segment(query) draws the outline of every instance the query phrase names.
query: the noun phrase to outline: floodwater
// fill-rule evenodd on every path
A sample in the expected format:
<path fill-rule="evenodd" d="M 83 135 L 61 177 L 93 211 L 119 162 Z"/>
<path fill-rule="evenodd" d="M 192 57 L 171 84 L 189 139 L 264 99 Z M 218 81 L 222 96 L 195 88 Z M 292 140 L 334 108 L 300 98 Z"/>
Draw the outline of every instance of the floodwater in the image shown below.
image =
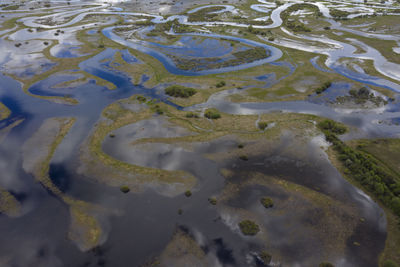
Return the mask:
<path fill-rule="evenodd" d="M 255 255 L 264 249 L 271 253 L 273 263 L 285 266 L 311 266 L 327 260 L 339 266 L 377 266 L 378 256 L 384 247 L 386 235 L 386 223 L 383 210 L 361 191 L 344 180 L 315 140 L 309 140 L 305 143 L 298 142 L 288 133 L 277 143 L 250 155 L 248 162 L 231 157 L 215 160 L 209 156 L 219 153 L 226 155 L 238 149 L 239 140 L 232 136 L 222 138 L 209 142 L 180 143 L 176 144 L 150 143 L 131 145 L 133 141 L 151 137 L 169 138 L 186 136 L 194 134 L 169 122 L 164 115 L 155 115 L 149 119 L 113 131 L 114 137 L 106 137 L 102 145 L 105 153 L 119 160 L 136 165 L 167 170 L 182 170 L 193 175 L 198 180 L 191 197 L 164 194 L 156 184 L 149 184 L 142 191 L 122 194 L 119 188 L 96 182 L 95 177 L 87 177 L 79 172 L 81 148 L 101 118 L 102 109 L 112 103 L 138 93 L 156 101 L 161 101 L 180 110 L 202 110 L 213 107 L 230 114 L 253 115 L 274 112 L 288 112 L 310 114 L 331 118 L 351 126 L 356 130 L 343 138 L 399 137 L 400 128 L 397 122 L 400 116 L 398 91 L 400 87 L 396 82 L 356 72 L 330 61 L 321 67 L 315 58 L 311 61 L 316 69 L 329 72 L 336 72 L 353 80 L 389 89 L 394 92 L 395 100 L 383 107 L 369 110 L 348 110 L 326 105 L 326 102 L 349 90 L 350 84 L 334 84 L 319 97 L 311 96 L 303 101 L 288 101 L 269 103 L 233 103 L 226 98 L 240 89 L 225 90 L 211 96 L 205 103 L 183 108 L 169 101 L 167 96 L 158 87 L 148 88 L 142 84 L 133 85 L 128 76 L 113 69 L 110 63 L 116 52 L 120 52 L 124 61 L 133 65 L 141 62 L 127 50 L 107 49 L 81 62 L 78 70 L 70 69 L 34 83 L 28 90 L 30 94 L 49 97 L 70 96 L 79 102 L 75 105 L 58 103 L 31 96 L 23 92 L 21 84 L 5 74 L 0 74 L 0 101 L 11 110 L 11 117 L 0 121 L 0 129 L 4 130 L 18 122 L 0 141 L 0 186 L 10 192 L 21 204 L 21 212 L 16 218 L 0 214 L 0 266 L 139 266 L 160 255 L 170 241 L 177 226 L 188 229 L 209 260 L 208 266 L 261 266 Z M 286 66 L 290 69 L 289 77 L 296 69 L 290 62 L 280 61 L 284 53 L 276 46 L 242 38 L 209 33 L 179 35 L 180 45 L 161 45 L 154 42 L 126 40 L 112 31 L 114 19 L 97 25 L 106 26 L 101 33 L 114 41 L 152 56 L 161 62 L 169 73 L 189 76 L 222 73 L 268 64 Z M 76 122 L 57 148 L 50 164 L 49 177 L 65 195 L 104 207 L 96 216 L 104 234 L 99 246 L 89 251 L 81 251 L 75 243 L 68 238 L 71 217 L 68 205 L 57 196 L 47 190 L 22 168 L 25 155 L 22 151 L 24 144 L 46 120 L 55 117 L 75 117 Z M 203 71 L 182 71 L 165 53 L 187 56 L 206 57 L 223 56 L 232 52 L 229 41 L 238 42 L 236 49 L 260 46 L 271 52 L 268 58 L 239 66 Z M 72 34 L 81 26 L 72 26 L 91 14 L 133 15 L 117 7 L 109 8 L 103 3 L 72 12 L 67 6 L 60 8 L 60 14 L 45 17 L 59 19 L 65 32 L 58 44 L 50 50 L 51 55 L 60 58 L 77 58 L 87 55 L 79 53 L 80 44 Z M 1 70 L 6 73 L 21 62 L 28 67 L 37 57 L 25 56 L 43 50 L 45 45 L 40 41 L 32 41 L 31 36 L 41 39 L 53 39 L 58 26 L 44 25 L 48 29 L 36 34 L 22 29 L 9 35 L 12 42 L 33 42 L 22 46 L 19 54 L 2 38 L 0 48 L 5 51 L 0 57 Z M 322 225 L 318 218 L 329 219 L 325 212 L 326 204 L 315 204 L 312 199 L 272 182 L 267 184 L 254 178 L 258 173 L 268 181 L 274 177 L 332 201 L 340 207 L 351 207 L 350 211 L 337 209 L 337 220 L 352 231 L 337 240 L 325 238 L 317 226 Z M 251 9 L 271 16 L 272 24 L 258 27 L 269 29 L 283 24 L 279 14 L 294 3 L 288 3 L 275 8 L 275 4 L 264 1 Z M 78 85 L 61 87 L 56 85 L 80 78 L 79 69 L 113 83 L 117 89 L 111 90 L 98 85 L 92 80 Z M 236 225 L 246 214 L 260 222 L 261 234 L 255 238 L 243 236 Z M 384 74 L 395 77 L 397 72 L 387 73 L 392 65 L 378 51 L 368 48 L 363 58 L 375 58 L 376 67 Z M 333 51 L 319 51 L 334 61 L 347 56 L 356 57 L 354 46 L 337 42 L 342 47 Z M 184 15 L 165 17 L 143 13 L 134 13 L 150 17 L 157 23 L 178 19 L 183 23 L 188 24 Z M 261 208 L 258 200 L 267 194 L 276 200 L 274 209 L 268 212 Z M 265 88 L 276 82 L 274 74 L 267 73 L 253 78 L 266 83 Z M 42 58 L 41 69 L 31 68 L 25 76 L 33 76 L 53 66 Z M 26 17 L 21 22 L 34 27 L 44 26 L 36 18 Z M 223 196 L 216 206 L 210 204 L 207 198 Z M 222 5 L 222 12 L 237 12 L 232 5 Z M 89 35 L 97 34 L 92 23 L 87 23 Z M 317 3 L 320 9 L 328 18 L 329 10 L 321 3 Z M 284 206 L 290 199 L 295 199 L 299 206 Z M 222 174 L 227 169 L 235 173 L 229 179 Z M 332 242 L 341 253 L 331 249 L 328 243 Z M 233 23 L 220 23 L 225 25 L 246 26 Z M 230 187 L 236 187 L 236 193 L 229 192 Z M 338 29 L 345 29 L 340 24 L 333 24 Z"/>

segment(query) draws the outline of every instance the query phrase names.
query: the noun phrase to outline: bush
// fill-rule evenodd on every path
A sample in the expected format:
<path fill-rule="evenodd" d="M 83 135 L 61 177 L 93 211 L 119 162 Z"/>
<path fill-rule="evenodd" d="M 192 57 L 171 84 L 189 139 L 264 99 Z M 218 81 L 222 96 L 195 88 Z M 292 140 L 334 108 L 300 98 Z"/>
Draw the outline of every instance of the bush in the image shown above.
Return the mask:
<path fill-rule="evenodd" d="M 219 119 L 221 116 L 218 110 L 213 108 L 211 109 L 207 109 L 204 114 L 205 117 L 209 119 Z"/>
<path fill-rule="evenodd" d="M 328 119 L 318 123 L 318 127 L 322 130 L 323 130 L 336 134 L 344 134 L 347 130 L 348 129 L 344 126 L 332 120 Z"/>
<path fill-rule="evenodd" d="M 170 86 L 165 89 L 165 93 L 170 96 L 176 97 L 187 98 L 197 93 L 197 92 L 195 89 L 186 87 L 179 85 L 174 85 Z"/>
<path fill-rule="evenodd" d="M 246 155 L 242 155 L 238 157 L 240 158 L 240 159 L 244 161 L 248 161 L 248 156 Z"/>
<path fill-rule="evenodd" d="M 258 128 L 262 130 L 264 130 L 268 127 L 268 123 L 266 122 L 258 122 Z"/>
<path fill-rule="evenodd" d="M 192 194 L 193 193 L 189 190 L 188 189 L 185 193 L 186 198 L 187 197 L 190 197 Z"/>
<path fill-rule="evenodd" d="M 330 263 L 326 262 L 323 262 L 319 264 L 319 267 L 334 267 L 334 265 Z"/>
<path fill-rule="evenodd" d="M 128 186 L 124 185 L 120 187 L 120 191 L 124 193 L 128 193 L 130 190 L 130 188 Z"/>
<path fill-rule="evenodd" d="M 213 205 L 216 205 L 217 203 L 217 199 L 213 197 L 209 198 L 208 199 L 209 203 Z"/>
<path fill-rule="evenodd" d="M 264 197 L 260 199 L 261 204 L 266 208 L 270 208 L 273 207 L 273 200 L 271 198 L 267 197 Z"/>
<path fill-rule="evenodd" d="M 260 230 L 259 226 L 254 222 L 249 220 L 244 220 L 239 223 L 239 227 L 241 231 L 244 235 L 248 235 L 252 236 L 257 234 Z"/>
<path fill-rule="evenodd" d="M 244 148 L 244 145 L 242 144 L 238 144 L 238 148 L 240 149 Z"/>
<path fill-rule="evenodd" d="M 221 81 L 217 83 L 216 86 L 218 88 L 220 88 L 226 85 L 225 81 Z"/>

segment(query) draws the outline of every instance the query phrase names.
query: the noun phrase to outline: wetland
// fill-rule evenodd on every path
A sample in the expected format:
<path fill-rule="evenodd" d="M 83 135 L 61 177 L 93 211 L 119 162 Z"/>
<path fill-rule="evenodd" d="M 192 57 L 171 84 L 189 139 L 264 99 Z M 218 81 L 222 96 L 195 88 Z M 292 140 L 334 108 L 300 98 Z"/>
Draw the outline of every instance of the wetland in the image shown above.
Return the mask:
<path fill-rule="evenodd" d="M 11 267 L 41 266 L 46 267 L 71 266 L 277 266 L 400 267 L 400 54 L 399 1 L 308 0 L 146 1 L 117 0 L 109 1 L 6 1 L 0 5 L 0 205 L 0 266 Z"/>

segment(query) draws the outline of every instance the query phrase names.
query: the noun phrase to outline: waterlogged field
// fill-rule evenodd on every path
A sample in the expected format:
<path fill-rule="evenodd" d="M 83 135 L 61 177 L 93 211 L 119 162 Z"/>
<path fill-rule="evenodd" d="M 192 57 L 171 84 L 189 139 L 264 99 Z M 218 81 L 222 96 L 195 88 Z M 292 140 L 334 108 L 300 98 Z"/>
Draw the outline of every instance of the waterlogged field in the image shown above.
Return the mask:
<path fill-rule="evenodd" d="M 334 1 L 261 0 L 193 1 L 138 1 L 124 0 L 102 1 L 5 1 L 0 2 L 0 260 L 0 266 L 44 266 L 248 266 L 391 267 L 400 266 L 400 3 L 395 1 Z"/>

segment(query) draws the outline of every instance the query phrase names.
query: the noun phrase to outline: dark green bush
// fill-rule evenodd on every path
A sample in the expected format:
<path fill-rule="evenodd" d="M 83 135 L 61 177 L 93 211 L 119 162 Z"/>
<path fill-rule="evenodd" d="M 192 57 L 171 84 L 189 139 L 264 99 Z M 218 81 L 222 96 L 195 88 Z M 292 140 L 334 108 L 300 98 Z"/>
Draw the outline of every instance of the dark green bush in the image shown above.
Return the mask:
<path fill-rule="evenodd" d="M 249 220 L 244 220 L 239 223 L 239 227 L 241 231 L 244 235 L 248 235 L 252 236 L 257 234 L 260 230 L 259 226 L 254 222 Z"/>
<path fill-rule="evenodd" d="M 244 161 L 248 161 L 248 156 L 246 155 L 240 155 L 239 158 Z"/>
<path fill-rule="evenodd" d="M 218 110 L 213 108 L 209 109 L 207 109 L 204 114 L 205 117 L 209 119 L 217 119 L 221 117 L 221 116 Z"/>
<path fill-rule="evenodd" d="M 273 200 L 271 198 L 267 197 L 264 197 L 260 199 L 261 204 L 266 208 L 270 208 L 273 207 Z"/>
<path fill-rule="evenodd" d="M 209 203 L 213 205 L 216 205 L 217 203 L 217 199 L 213 197 L 209 198 L 208 199 Z"/>
<path fill-rule="evenodd" d="M 190 197 L 192 194 L 193 193 L 189 190 L 188 189 L 185 193 L 186 198 L 187 197 Z"/>
<path fill-rule="evenodd" d="M 165 93 L 170 96 L 176 97 L 187 98 L 194 95 L 197 91 L 195 89 L 186 87 L 179 85 L 174 85 L 170 86 L 165 89 Z"/>
<path fill-rule="evenodd" d="M 124 193 L 128 193 L 130 190 L 130 188 L 128 186 L 124 185 L 120 187 L 120 191 Z"/>
<path fill-rule="evenodd" d="M 323 262 L 319 264 L 319 267 L 334 267 L 334 265 L 330 263 L 326 262 Z"/>

